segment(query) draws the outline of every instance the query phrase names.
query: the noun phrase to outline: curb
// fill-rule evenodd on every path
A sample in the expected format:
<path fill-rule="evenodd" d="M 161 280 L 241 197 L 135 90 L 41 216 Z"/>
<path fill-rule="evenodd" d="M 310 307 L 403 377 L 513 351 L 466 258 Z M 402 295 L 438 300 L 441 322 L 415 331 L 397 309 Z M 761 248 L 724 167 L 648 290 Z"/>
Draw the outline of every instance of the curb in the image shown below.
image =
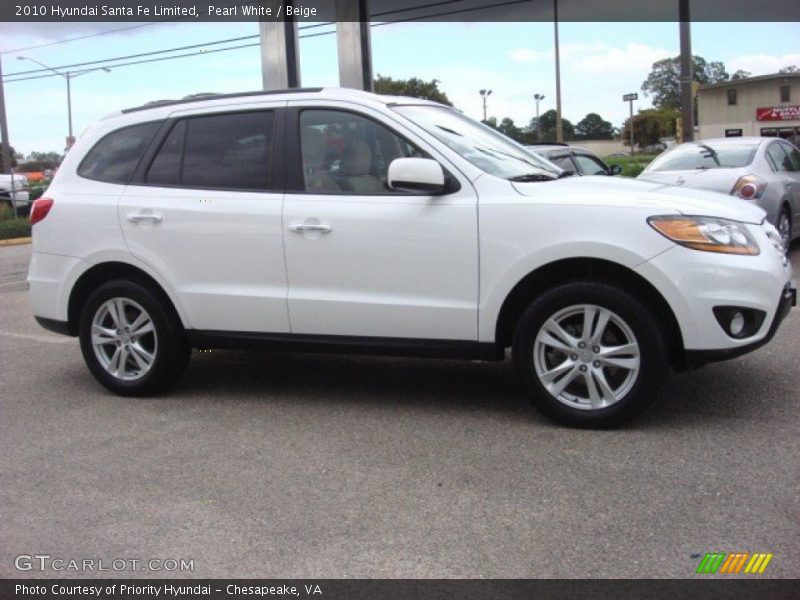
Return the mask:
<path fill-rule="evenodd" d="M 0 240 L 0 247 L 7 246 L 13 246 L 26 244 L 30 244 L 33 238 L 30 237 L 26 237 L 22 238 L 17 238 Z"/>

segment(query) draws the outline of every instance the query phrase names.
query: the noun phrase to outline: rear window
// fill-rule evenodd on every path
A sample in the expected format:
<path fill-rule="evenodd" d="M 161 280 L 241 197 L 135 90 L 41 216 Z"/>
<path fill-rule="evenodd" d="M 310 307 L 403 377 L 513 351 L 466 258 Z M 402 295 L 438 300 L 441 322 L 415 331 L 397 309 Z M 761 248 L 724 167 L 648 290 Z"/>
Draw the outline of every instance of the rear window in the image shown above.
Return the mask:
<path fill-rule="evenodd" d="M 656 158 L 647 170 L 650 172 L 701 169 L 738 168 L 749 165 L 753 161 L 757 148 L 757 143 L 725 144 L 714 144 L 693 143 L 682 145 Z"/>
<path fill-rule="evenodd" d="M 123 128 L 106 135 L 89 151 L 80 164 L 77 172 L 81 177 L 112 183 L 128 184 L 142 155 L 162 122 L 147 122 Z"/>

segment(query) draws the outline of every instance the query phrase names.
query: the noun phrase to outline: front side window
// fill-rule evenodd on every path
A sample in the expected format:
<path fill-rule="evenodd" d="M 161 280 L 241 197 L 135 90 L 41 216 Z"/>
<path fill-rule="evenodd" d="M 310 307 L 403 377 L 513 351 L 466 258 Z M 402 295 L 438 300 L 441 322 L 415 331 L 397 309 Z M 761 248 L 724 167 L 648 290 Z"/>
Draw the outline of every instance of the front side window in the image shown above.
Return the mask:
<path fill-rule="evenodd" d="M 428 157 L 425 153 L 392 131 L 370 119 L 353 113 L 334 110 L 311 109 L 300 112 L 300 138 L 304 188 L 306 192 L 376 195 L 398 193 L 387 186 L 389 165 L 395 158 Z"/>
<path fill-rule="evenodd" d="M 145 176 L 147 184 L 212 189 L 262 191 L 271 189 L 272 177 L 272 158 L 275 120 L 274 111 L 247 112 L 190 117 L 177 122 L 167 136 L 150 165 Z"/>
<path fill-rule="evenodd" d="M 582 173 L 586 175 L 608 175 L 608 169 L 601 163 L 592 157 L 586 155 L 576 154 L 574 157 L 575 162 L 577 163 Z"/>
<path fill-rule="evenodd" d="M 577 168 L 569 155 L 557 155 L 549 157 L 550 162 L 554 164 L 565 171 L 577 172 Z"/>
<path fill-rule="evenodd" d="M 521 147 L 505 136 L 447 107 L 431 105 L 415 105 L 411 104 L 391 107 L 397 112 L 422 128 L 469 162 L 485 172 L 495 176 L 513 180 L 522 180 L 535 181 L 543 179 L 554 179 L 564 172 L 554 168 L 552 163 Z"/>
<path fill-rule="evenodd" d="M 130 180 L 142 155 L 162 122 L 148 122 L 119 129 L 105 136 L 89 151 L 80 164 L 77 171 L 78 175 L 90 179 L 112 183 L 127 184 Z"/>
<path fill-rule="evenodd" d="M 689 143 L 678 146 L 672 150 L 665 152 L 655 159 L 647 169 L 648 172 L 679 170 L 737 168 L 747 166 L 752 162 L 758 147 L 757 143 L 740 142 L 742 143 Z"/>

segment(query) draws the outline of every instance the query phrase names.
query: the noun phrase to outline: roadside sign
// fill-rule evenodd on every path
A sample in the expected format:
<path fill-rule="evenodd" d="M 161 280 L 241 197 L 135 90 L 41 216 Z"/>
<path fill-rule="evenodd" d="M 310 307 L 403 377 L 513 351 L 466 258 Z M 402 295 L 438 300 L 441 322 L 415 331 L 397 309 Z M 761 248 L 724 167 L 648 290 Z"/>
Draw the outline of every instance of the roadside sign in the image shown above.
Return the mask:
<path fill-rule="evenodd" d="M 743 130 L 740 128 L 736 128 L 734 129 L 725 129 L 725 137 L 742 137 L 743 135 Z"/>
<path fill-rule="evenodd" d="M 638 100 L 638 93 L 629 93 L 631 94 L 626 94 L 622 96 L 623 101 L 631 101 Z"/>

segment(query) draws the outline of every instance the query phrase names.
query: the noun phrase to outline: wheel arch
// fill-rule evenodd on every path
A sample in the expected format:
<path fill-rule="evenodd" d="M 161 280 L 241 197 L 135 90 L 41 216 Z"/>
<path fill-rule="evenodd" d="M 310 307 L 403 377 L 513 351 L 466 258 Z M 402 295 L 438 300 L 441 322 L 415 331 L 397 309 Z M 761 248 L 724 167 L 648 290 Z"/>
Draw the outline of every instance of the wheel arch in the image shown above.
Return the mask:
<path fill-rule="evenodd" d="M 684 348 L 682 334 L 676 317 L 663 295 L 646 279 L 629 268 L 609 260 L 587 257 L 577 257 L 555 261 L 539 267 L 522 278 L 511 290 L 501 305 L 496 324 L 495 341 L 502 348 L 510 347 L 515 325 L 529 304 L 543 291 L 561 283 L 584 279 L 617 285 L 653 309 L 664 327 L 672 365 L 683 369 L 684 361 Z"/>
<path fill-rule="evenodd" d="M 115 280 L 122 280 L 133 281 L 143 285 L 158 296 L 177 321 L 183 325 L 184 321 L 171 296 L 161 284 L 151 275 L 142 269 L 128 263 L 116 261 L 108 261 L 93 265 L 78 277 L 70 292 L 67 307 L 67 322 L 69 334 L 74 336 L 78 335 L 81 310 L 93 291 L 103 284 Z"/>

